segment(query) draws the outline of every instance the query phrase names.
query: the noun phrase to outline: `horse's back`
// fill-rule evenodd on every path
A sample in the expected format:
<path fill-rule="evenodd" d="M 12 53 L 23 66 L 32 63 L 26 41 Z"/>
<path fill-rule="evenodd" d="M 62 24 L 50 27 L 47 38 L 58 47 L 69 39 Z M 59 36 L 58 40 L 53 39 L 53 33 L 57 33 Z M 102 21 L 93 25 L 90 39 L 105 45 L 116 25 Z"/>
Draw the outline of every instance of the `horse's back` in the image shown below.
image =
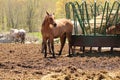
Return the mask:
<path fill-rule="evenodd" d="M 73 25 L 71 21 L 67 19 L 63 19 L 65 18 L 61 19 L 57 19 L 56 21 L 57 25 L 57 27 L 62 27 L 63 30 L 67 32 L 72 32 L 73 28 Z"/>
<path fill-rule="evenodd" d="M 70 24 L 72 25 L 72 22 L 68 19 L 62 18 L 64 19 L 57 19 L 55 20 L 57 24 L 61 24 L 65 25 Z"/>

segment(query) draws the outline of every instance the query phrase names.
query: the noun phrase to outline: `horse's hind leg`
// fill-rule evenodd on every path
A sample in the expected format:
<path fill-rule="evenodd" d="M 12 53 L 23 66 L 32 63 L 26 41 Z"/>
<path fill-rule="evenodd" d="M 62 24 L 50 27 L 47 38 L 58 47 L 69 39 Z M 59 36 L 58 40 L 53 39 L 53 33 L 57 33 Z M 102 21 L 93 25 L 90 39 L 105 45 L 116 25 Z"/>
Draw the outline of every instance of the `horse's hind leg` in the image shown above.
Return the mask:
<path fill-rule="evenodd" d="M 71 39 L 71 35 L 73 34 L 68 33 L 67 36 L 68 40 L 69 52 L 68 51 L 69 55 L 67 56 L 71 56 L 71 54 L 70 54 L 72 51 Z"/>
<path fill-rule="evenodd" d="M 61 55 L 63 48 L 65 44 L 66 39 L 66 35 L 62 35 L 64 36 L 60 37 L 61 49 L 60 47 L 59 55 Z"/>

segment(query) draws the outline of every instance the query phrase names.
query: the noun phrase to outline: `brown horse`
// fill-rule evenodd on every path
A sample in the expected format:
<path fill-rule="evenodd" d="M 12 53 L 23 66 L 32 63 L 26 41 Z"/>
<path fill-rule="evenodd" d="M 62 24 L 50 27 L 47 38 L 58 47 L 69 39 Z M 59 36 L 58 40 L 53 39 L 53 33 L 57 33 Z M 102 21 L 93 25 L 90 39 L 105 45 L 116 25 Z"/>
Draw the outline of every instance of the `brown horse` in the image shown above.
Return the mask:
<path fill-rule="evenodd" d="M 42 51 L 45 50 L 45 54 L 44 57 L 48 56 L 47 55 L 47 40 L 49 43 L 50 49 L 53 51 L 51 51 L 53 55 L 53 57 L 55 57 L 54 50 L 54 38 L 56 38 L 60 37 L 61 46 L 60 50 L 59 55 L 61 55 L 62 51 L 63 48 L 66 40 L 66 38 L 68 38 L 69 52 L 69 56 L 70 54 L 70 50 L 72 50 L 71 42 L 71 38 L 73 26 L 70 20 L 64 19 L 62 19 L 54 20 L 54 14 L 50 14 L 47 12 L 45 13 L 48 15 L 46 15 L 44 20 L 43 21 L 41 30 L 43 42 L 42 43 Z"/>
<path fill-rule="evenodd" d="M 107 34 L 115 34 L 120 35 L 120 23 L 118 23 L 114 26 L 112 26 L 107 29 Z"/>

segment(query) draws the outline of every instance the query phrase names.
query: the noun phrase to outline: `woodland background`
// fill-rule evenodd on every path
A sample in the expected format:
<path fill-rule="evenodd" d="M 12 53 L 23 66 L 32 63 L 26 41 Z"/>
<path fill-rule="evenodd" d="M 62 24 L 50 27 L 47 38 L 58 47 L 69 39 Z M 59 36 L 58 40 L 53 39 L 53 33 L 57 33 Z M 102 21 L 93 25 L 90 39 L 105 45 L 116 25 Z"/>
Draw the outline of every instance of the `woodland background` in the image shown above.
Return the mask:
<path fill-rule="evenodd" d="M 8 30 L 12 28 L 16 28 L 18 29 L 22 28 L 29 32 L 33 32 L 40 31 L 40 28 L 45 15 L 46 10 L 47 11 L 51 13 L 55 13 L 55 18 L 65 18 L 65 3 L 71 1 L 79 1 L 81 4 L 82 0 L 0 0 L 0 32 L 8 31 Z M 104 5 L 105 0 L 96 0 L 97 2 L 98 3 Z M 84 0 L 88 2 L 86 3 L 92 3 L 95 1 L 93 0 Z M 107 0 L 111 2 L 109 3 L 112 3 L 116 0 Z"/>

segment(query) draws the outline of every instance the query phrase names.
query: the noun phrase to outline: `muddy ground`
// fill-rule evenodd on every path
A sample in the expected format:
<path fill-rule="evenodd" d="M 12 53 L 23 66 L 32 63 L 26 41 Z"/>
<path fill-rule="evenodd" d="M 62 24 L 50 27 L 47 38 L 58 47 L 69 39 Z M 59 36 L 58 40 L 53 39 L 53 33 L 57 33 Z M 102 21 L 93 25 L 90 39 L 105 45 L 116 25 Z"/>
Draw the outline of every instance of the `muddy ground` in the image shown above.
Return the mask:
<path fill-rule="evenodd" d="M 86 50 L 86 51 L 87 52 L 83 53 L 78 50 L 80 48 L 77 48 L 76 53 L 71 57 L 67 57 L 68 53 L 68 47 L 69 46 L 65 45 L 62 55 L 59 57 L 57 56 L 59 49 L 60 45 L 58 44 L 55 45 L 56 59 L 52 58 L 51 59 L 51 54 L 48 54 L 48 58 L 43 58 L 43 54 L 41 52 L 41 45 L 39 44 L 10 44 L 6 43 L 8 44 L 0 44 L 0 80 L 120 80 L 120 49 L 116 49 L 111 55 L 109 51 L 110 50 L 102 50 L 102 53 L 98 53 L 95 49 L 92 53 Z"/>

